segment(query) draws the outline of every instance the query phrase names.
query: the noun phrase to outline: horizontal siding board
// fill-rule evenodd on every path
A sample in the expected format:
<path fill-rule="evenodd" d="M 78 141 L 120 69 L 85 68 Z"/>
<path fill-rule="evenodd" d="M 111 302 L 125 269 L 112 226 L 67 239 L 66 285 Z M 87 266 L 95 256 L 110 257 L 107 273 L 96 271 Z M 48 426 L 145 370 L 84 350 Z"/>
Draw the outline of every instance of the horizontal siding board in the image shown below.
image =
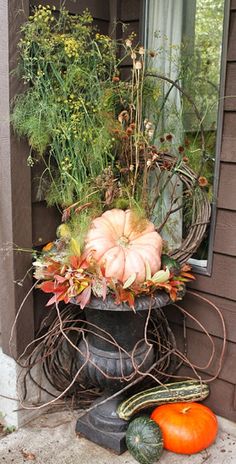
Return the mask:
<path fill-rule="evenodd" d="M 220 170 L 220 175 L 219 186 L 217 206 L 218 208 L 234 210 L 236 211 L 236 164 L 221 163 Z"/>
<path fill-rule="evenodd" d="M 228 62 L 227 66 L 226 75 L 226 79 L 225 100 L 225 104 L 224 106 L 225 110 L 234 111 L 236 111 L 236 62 Z"/>
<path fill-rule="evenodd" d="M 210 385 L 210 395 L 204 403 L 213 410 L 215 414 L 226 418 L 232 421 L 236 422 L 236 410 L 234 406 L 235 392 L 235 385 L 227 382 L 220 379 L 215 379 Z"/>
<path fill-rule="evenodd" d="M 203 405 L 204 404 L 212 409 L 214 413 L 220 416 L 228 418 L 229 420 L 236 421 L 235 395 L 235 385 L 219 378 L 209 383 L 210 390 L 210 394 L 207 399 L 203 401 Z M 186 367 L 182 367 L 178 373 L 184 377 L 194 377 L 192 371 Z M 205 375 L 202 377 L 207 380 L 209 379 L 209 376 Z"/>
<path fill-rule="evenodd" d="M 236 162 L 236 112 L 225 112 L 224 115 L 223 133 L 222 140 L 221 156 L 221 160 L 227 162 Z"/>
<path fill-rule="evenodd" d="M 209 294 L 218 296 L 235 301 L 236 299 L 236 285 L 235 281 L 236 271 L 236 259 L 230 256 L 214 253 L 213 260 L 213 270 L 211 276 L 197 275 L 196 281 L 191 284 L 189 284 L 189 288 L 201 291 Z"/>
<path fill-rule="evenodd" d="M 37 246 L 46 244 L 48 242 L 55 240 L 56 234 L 56 227 L 60 224 L 61 220 L 61 215 L 56 207 L 47 207 L 45 202 L 39 202 L 32 205 L 32 214 L 33 246 Z"/>
<path fill-rule="evenodd" d="M 97 28 L 100 33 L 104 35 L 108 35 L 109 33 L 109 25 L 110 23 L 101 19 L 95 18 L 93 22 L 93 25 Z"/>
<path fill-rule="evenodd" d="M 236 163 L 236 138 L 234 137 L 228 137 L 224 135 L 223 136 L 222 142 L 221 159 L 222 161 L 227 162 Z"/>
<path fill-rule="evenodd" d="M 187 340 L 187 357 L 190 363 L 196 367 L 202 374 L 206 373 L 212 376 L 216 375 L 220 367 L 221 367 L 218 377 L 230 383 L 236 384 L 236 371 L 235 367 L 236 363 L 236 344 L 228 341 L 226 347 L 223 362 L 221 358 L 223 345 L 222 339 L 216 337 L 212 337 L 213 345 L 207 336 L 203 333 L 201 333 L 190 328 L 188 328 L 186 332 Z M 172 328 L 176 338 L 178 348 L 183 352 L 184 346 L 182 331 L 180 331 L 178 325 L 172 324 Z M 212 354 L 213 355 L 212 362 L 211 359 Z"/>
<path fill-rule="evenodd" d="M 141 3 L 142 0 L 128 0 L 130 1 L 125 0 L 121 0 L 121 20 L 124 21 L 130 21 L 139 20 L 140 11 Z"/>
<path fill-rule="evenodd" d="M 104 0 L 100 1 L 94 0 L 81 0 L 77 1 L 69 0 L 64 0 L 65 8 L 73 14 L 82 13 L 86 9 L 88 9 L 93 17 L 100 19 L 105 19 L 109 22 L 109 0 Z M 31 0 L 30 2 L 31 6 L 46 5 L 55 5 L 56 9 L 60 9 L 61 0 Z"/>
<path fill-rule="evenodd" d="M 224 113 L 223 128 L 223 135 L 224 137 L 235 138 L 235 144 L 236 142 L 236 131 L 235 133 L 236 125 L 236 112 L 226 112 Z"/>
<path fill-rule="evenodd" d="M 188 293 L 184 296 L 184 299 L 178 304 L 191 315 L 186 318 L 186 326 L 202 332 L 202 328 L 200 326 L 193 318 L 197 319 L 211 335 L 218 337 L 223 337 L 223 330 L 221 318 L 215 309 L 211 305 L 197 297 Z M 227 340 L 236 343 L 236 302 L 234 301 L 211 295 L 205 294 L 199 292 L 199 296 L 202 296 L 217 306 L 223 316 L 226 329 Z M 170 305 L 164 309 L 169 321 L 183 325 L 183 316 L 181 311 L 173 305 Z"/>
<path fill-rule="evenodd" d="M 214 251 L 222 253 L 236 257 L 236 212 L 224 210 L 218 210 L 217 215 L 214 246 Z"/>
<path fill-rule="evenodd" d="M 230 15 L 230 19 L 229 32 L 228 44 L 227 59 L 230 60 L 236 60 L 236 49 L 235 45 L 236 39 L 236 11 L 232 11 Z"/>
<path fill-rule="evenodd" d="M 236 0 L 231 0 L 231 2 L 230 6 L 231 10 L 236 10 Z"/>
<path fill-rule="evenodd" d="M 123 25 L 122 32 L 122 36 L 123 40 L 126 40 L 130 35 L 134 33 L 135 36 L 133 40 L 133 46 L 134 46 L 138 43 L 139 39 L 139 29 L 140 25 L 139 21 L 135 21 L 131 23 L 124 23 Z"/>

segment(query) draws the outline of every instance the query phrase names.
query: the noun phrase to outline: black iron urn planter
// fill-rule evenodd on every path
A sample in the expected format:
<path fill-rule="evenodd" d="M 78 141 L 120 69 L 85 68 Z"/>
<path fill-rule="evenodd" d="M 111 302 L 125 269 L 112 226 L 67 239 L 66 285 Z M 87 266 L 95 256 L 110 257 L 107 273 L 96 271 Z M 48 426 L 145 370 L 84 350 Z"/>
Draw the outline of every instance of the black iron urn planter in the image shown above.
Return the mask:
<path fill-rule="evenodd" d="M 97 401 L 96 407 L 79 418 L 76 425 L 76 432 L 94 442 L 119 454 L 123 453 L 126 449 L 125 438 L 125 432 L 128 424 L 117 416 L 116 410 L 123 397 L 120 395 L 99 405 L 104 400 L 120 390 L 137 377 L 135 366 L 142 372 L 146 372 L 152 365 L 154 361 L 154 348 L 145 342 L 144 336 L 145 326 L 150 308 L 159 308 L 168 304 L 170 300 L 168 294 L 159 291 L 155 296 L 141 296 L 136 299 L 135 312 L 125 303 L 117 305 L 111 295 L 104 300 L 93 296 L 88 306 L 84 309 L 87 322 L 88 331 L 85 339 L 81 339 L 79 344 L 78 363 L 79 367 L 84 366 L 81 373 L 84 380 L 88 380 L 90 384 L 100 387 L 104 393 Z"/>

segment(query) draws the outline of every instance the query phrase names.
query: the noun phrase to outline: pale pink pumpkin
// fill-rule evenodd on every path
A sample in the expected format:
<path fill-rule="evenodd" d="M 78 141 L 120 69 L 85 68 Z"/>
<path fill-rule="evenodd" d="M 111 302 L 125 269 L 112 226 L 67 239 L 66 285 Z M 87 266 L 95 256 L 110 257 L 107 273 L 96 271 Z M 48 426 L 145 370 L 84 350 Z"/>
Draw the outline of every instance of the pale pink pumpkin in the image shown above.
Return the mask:
<path fill-rule="evenodd" d="M 134 213 L 129 210 L 113 209 L 107 211 L 97 218 L 93 220 L 85 241 L 85 254 L 94 258 L 99 264 L 104 266 L 106 277 L 111 277 L 124 283 L 132 274 L 136 273 L 136 282 L 141 283 L 145 281 L 147 264 L 149 265 L 152 275 L 160 269 L 161 265 L 162 239 L 155 229 L 154 224 L 149 221 L 142 222 L 141 228 L 136 220 L 136 227 L 134 221 Z"/>

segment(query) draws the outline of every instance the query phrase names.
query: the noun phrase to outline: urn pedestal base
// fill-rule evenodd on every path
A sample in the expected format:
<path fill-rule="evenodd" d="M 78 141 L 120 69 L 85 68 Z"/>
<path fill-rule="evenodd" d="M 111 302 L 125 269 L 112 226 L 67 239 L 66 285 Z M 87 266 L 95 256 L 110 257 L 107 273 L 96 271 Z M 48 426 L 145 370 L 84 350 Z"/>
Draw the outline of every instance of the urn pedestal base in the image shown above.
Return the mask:
<path fill-rule="evenodd" d="M 76 426 L 76 432 L 80 435 L 99 445 L 112 450 L 115 453 L 119 455 L 126 451 L 127 447 L 126 448 L 125 433 L 129 422 L 121 420 L 117 415 L 116 412 L 118 405 L 121 401 L 120 397 L 108 401 L 100 406 L 98 406 L 89 413 L 85 414 L 78 419 Z M 99 399 L 100 403 L 106 397 L 103 397 Z"/>
<path fill-rule="evenodd" d="M 169 301 L 168 294 L 160 293 L 155 297 L 139 297 L 135 306 L 135 312 L 125 303 L 117 305 L 112 297 L 107 297 L 106 301 L 93 297 L 85 311 L 87 324 L 86 331 L 86 338 L 81 340 L 78 346 L 79 353 L 78 360 L 78 370 L 81 369 L 81 375 L 85 384 L 97 386 L 103 391 L 103 397 L 98 399 L 93 405 L 93 409 L 79 418 L 76 427 L 76 432 L 99 445 L 112 450 L 117 454 L 121 454 L 126 450 L 125 435 L 128 423 L 120 419 L 116 413 L 119 404 L 124 398 L 120 395 L 112 399 L 108 399 L 114 394 L 119 391 L 144 373 L 153 365 L 155 359 L 154 346 L 147 342 L 145 336 L 145 330 L 148 313 L 151 308 L 156 308 L 166 305 Z M 99 404 L 106 398 L 106 402 Z"/>

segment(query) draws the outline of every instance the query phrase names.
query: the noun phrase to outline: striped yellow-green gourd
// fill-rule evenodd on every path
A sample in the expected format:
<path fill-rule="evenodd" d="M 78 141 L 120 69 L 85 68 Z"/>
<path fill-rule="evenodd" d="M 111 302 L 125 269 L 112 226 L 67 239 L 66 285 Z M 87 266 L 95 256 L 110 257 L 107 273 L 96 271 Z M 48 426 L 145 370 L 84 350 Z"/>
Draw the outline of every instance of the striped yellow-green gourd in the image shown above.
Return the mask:
<path fill-rule="evenodd" d="M 167 403 L 184 402 L 191 402 L 200 401 L 206 398 L 209 394 L 209 389 L 208 385 L 197 380 L 189 380 L 185 381 L 177 382 L 162 385 L 146 390 L 135 395 L 124 401 L 118 406 L 117 413 L 120 418 L 125 420 L 129 420 L 131 416 L 141 410 L 151 406 L 156 406 Z"/>

